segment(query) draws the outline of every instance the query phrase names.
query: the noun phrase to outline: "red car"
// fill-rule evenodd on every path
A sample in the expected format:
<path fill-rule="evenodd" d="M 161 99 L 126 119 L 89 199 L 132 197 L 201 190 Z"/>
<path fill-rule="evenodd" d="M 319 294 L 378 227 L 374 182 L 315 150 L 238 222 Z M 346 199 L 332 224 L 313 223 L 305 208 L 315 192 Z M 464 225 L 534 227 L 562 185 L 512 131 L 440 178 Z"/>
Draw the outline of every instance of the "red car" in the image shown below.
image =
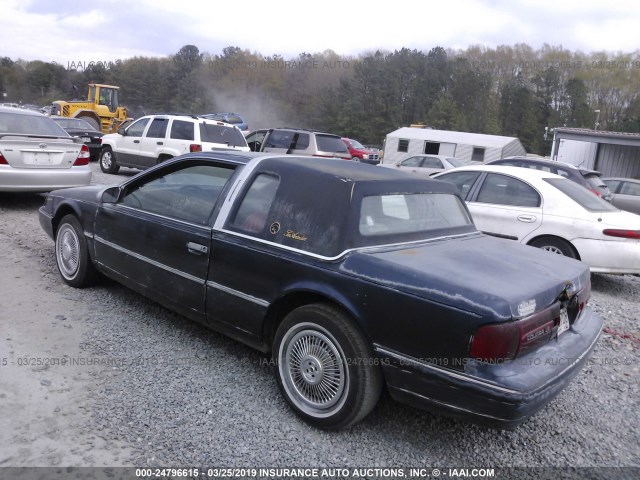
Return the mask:
<path fill-rule="evenodd" d="M 376 165 L 380 163 L 380 161 L 378 153 L 365 147 L 359 142 L 355 140 L 348 138 L 343 137 L 342 139 L 348 149 L 351 156 L 351 160 Z"/>

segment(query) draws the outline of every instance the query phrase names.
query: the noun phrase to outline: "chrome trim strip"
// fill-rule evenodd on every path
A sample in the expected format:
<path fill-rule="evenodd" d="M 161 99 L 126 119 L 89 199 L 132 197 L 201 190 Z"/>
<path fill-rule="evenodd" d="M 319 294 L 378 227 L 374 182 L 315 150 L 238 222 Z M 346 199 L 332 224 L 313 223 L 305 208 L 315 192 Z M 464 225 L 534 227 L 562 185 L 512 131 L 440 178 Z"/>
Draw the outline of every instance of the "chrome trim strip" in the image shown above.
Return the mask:
<path fill-rule="evenodd" d="M 84 236 L 91 239 L 94 239 L 94 234 L 90 233 L 86 231 L 84 231 Z"/>
<path fill-rule="evenodd" d="M 480 385 L 487 388 L 506 393 L 513 394 L 522 394 L 522 392 L 502 387 L 462 374 L 457 373 L 437 367 L 409 356 L 402 355 L 398 353 L 377 345 L 373 345 L 375 351 L 396 359 L 407 364 L 411 364 L 426 368 L 447 376 L 463 381 Z"/>
<path fill-rule="evenodd" d="M 209 287 L 217 289 L 229 294 L 233 295 L 256 304 L 263 307 L 269 307 L 269 302 L 267 301 L 236 290 L 230 288 L 212 281 L 207 281 L 206 284 Z"/>
<path fill-rule="evenodd" d="M 205 279 L 199 278 L 184 272 L 160 263 L 142 255 L 133 252 L 98 236 L 93 237 L 98 242 L 110 247 L 121 252 L 159 268 L 197 283 L 204 285 L 206 281 Z"/>
<path fill-rule="evenodd" d="M 424 239 L 408 242 L 404 242 L 363 247 L 357 247 L 344 250 L 339 254 L 333 257 L 329 257 L 303 250 L 262 239 L 241 233 L 221 228 L 219 229 L 214 226 L 214 230 L 223 233 L 234 236 L 252 240 L 259 243 L 275 247 L 279 249 L 297 253 L 310 257 L 326 261 L 335 261 L 340 259 L 349 253 L 354 252 L 370 253 L 391 248 L 405 246 L 414 246 L 426 244 L 444 239 L 452 239 L 464 237 L 481 233 L 477 231 L 462 234 L 442 236 L 428 239 Z"/>

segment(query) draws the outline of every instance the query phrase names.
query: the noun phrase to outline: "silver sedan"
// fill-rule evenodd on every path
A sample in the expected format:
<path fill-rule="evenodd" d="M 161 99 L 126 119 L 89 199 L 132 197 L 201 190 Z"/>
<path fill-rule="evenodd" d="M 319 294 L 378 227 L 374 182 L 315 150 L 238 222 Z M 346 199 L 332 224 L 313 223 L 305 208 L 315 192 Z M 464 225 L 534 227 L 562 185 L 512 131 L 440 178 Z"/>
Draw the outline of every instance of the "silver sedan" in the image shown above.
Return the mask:
<path fill-rule="evenodd" d="M 608 186 L 611 193 L 611 201 L 613 205 L 622 210 L 629 211 L 636 214 L 640 214 L 640 180 L 627 178 L 614 178 L 603 178 L 604 183 Z"/>
<path fill-rule="evenodd" d="M 35 111 L 4 107 L 0 107 L 0 191 L 11 192 L 45 192 L 61 188 L 90 185 L 91 171 L 89 165 L 89 149 L 79 140 L 75 140 L 51 119 Z"/>
<path fill-rule="evenodd" d="M 468 162 L 453 157 L 438 155 L 434 155 L 422 154 L 420 155 L 412 156 L 392 164 L 385 164 L 380 166 L 391 168 L 398 168 L 398 169 L 429 176 L 447 170 L 468 165 Z"/>

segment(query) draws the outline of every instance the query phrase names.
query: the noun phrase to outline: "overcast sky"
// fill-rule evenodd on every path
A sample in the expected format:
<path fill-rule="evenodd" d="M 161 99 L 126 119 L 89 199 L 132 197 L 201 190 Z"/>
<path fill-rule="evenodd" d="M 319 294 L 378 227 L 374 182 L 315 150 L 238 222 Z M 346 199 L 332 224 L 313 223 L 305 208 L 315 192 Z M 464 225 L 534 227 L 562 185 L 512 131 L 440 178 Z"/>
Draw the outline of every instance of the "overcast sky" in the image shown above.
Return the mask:
<path fill-rule="evenodd" d="M 353 55 L 378 49 L 391 50 L 406 47 L 427 51 L 436 46 L 461 50 L 472 45 L 496 46 L 523 43 L 538 48 L 545 44 L 583 51 L 640 52 L 640 4 L 635 0 L 449 0 L 428 1 L 389 0 L 384 2 L 323 0 L 318 2 L 283 0 L 202 1 L 198 0 L 0 0 L 0 55 L 13 59 L 55 61 L 59 63 L 122 60 L 135 56 L 163 56 L 175 54 L 183 45 L 194 44 L 203 52 L 220 53 L 225 46 L 236 46 L 266 55 L 279 54 L 288 59 L 302 52 L 313 53 L 331 49 L 340 54 Z"/>

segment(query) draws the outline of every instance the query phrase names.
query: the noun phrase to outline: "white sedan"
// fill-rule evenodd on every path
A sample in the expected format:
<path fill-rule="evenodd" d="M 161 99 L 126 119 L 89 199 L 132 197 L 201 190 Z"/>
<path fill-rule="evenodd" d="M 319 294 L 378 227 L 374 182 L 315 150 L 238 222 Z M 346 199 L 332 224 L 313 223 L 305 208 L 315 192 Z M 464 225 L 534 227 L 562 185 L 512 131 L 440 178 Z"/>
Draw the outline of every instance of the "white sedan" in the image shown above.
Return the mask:
<path fill-rule="evenodd" d="M 468 163 L 462 160 L 452 157 L 436 155 L 421 154 L 421 155 L 412 156 L 391 164 L 380 164 L 380 166 L 391 168 L 397 168 L 406 171 L 430 176 L 436 173 L 467 165 Z"/>
<path fill-rule="evenodd" d="M 460 168 L 435 175 L 440 180 L 448 181 L 458 186 L 479 230 L 491 235 L 515 241 L 581 260 L 590 265 L 592 272 L 616 274 L 640 274 L 640 215 L 619 210 L 607 202 L 593 195 L 583 187 L 563 177 L 543 171 L 514 167 L 485 165 Z"/>

